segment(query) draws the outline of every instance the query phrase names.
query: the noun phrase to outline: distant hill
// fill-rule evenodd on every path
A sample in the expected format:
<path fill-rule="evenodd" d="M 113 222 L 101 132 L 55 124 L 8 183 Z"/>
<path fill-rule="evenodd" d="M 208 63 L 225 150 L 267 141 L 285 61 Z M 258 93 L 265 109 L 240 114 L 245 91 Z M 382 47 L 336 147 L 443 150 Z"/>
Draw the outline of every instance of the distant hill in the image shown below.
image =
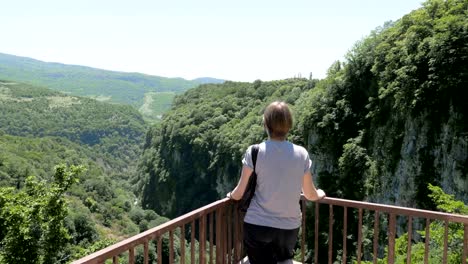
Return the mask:
<path fill-rule="evenodd" d="M 202 77 L 198 78 L 191 80 L 200 84 L 204 84 L 213 83 L 215 84 L 220 83 L 224 83 L 225 81 L 226 80 L 219 79 L 208 77 Z"/>
<path fill-rule="evenodd" d="M 189 80 L 181 78 L 170 78 L 147 75 L 139 73 L 131 73 L 111 71 L 82 66 L 70 65 L 59 63 L 45 62 L 30 58 L 11 55 L 0 53 L 0 79 L 21 82 L 45 87 L 74 95 L 92 97 L 102 101 L 106 101 L 129 104 L 137 108 L 142 107 L 145 103 L 152 102 L 164 105 L 146 105 L 144 109 L 152 111 L 143 113 L 157 115 L 162 113 L 154 113 L 153 109 L 167 109 L 170 105 L 172 101 L 163 100 L 155 100 L 159 93 L 164 93 L 164 98 L 168 98 L 166 93 L 172 93 L 170 100 L 177 94 L 204 83 L 222 83 L 224 80 L 206 77 Z"/>

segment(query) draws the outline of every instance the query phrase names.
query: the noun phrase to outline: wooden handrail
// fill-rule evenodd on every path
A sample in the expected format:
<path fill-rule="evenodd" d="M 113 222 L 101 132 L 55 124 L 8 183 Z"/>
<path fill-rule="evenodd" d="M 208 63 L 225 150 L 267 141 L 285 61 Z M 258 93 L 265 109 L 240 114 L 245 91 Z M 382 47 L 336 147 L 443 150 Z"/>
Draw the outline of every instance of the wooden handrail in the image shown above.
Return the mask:
<path fill-rule="evenodd" d="M 437 220 L 444 220 L 466 224 L 468 224 L 468 216 L 463 215 L 446 213 L 426 210 L 405 207 L 372 203 L 368 202 L 364 202 L 335 198 L 327 197 L 317 202 L 325 204 L 334 205 L 345 207 L 361 208 L 363 209 L 395 214 L 400 215 L 408 216 L 425 218 L 429 218 Z"/>

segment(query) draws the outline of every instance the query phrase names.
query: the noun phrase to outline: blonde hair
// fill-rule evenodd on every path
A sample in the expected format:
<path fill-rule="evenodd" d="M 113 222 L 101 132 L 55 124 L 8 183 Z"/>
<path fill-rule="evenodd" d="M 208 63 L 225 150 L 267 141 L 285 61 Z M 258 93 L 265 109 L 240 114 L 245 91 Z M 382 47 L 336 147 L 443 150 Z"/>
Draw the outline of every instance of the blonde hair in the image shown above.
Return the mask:
<path fill-rule="evenodd" d="M 265 110 L 263 116 L 263 121 L 266 128 L 268 132 L 268 134 L 271 138 L 284 140 L 286 137 L 289 131 L 292 127 L 293 123 L 292 115 L 288 105 L 284 102 L 280 101 L 276 101 L 268 105 Z"/>

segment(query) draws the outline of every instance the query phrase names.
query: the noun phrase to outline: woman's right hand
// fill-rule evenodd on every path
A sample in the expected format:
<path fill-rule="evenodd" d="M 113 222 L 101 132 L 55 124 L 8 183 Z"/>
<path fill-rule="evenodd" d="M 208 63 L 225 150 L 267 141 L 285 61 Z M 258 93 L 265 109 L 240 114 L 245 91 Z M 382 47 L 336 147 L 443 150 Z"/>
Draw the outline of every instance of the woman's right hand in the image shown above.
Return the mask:
<path fill-rule="evenodd" d="M 326 197 L 326 196 L 325 192 L 321 189 L 317 189 L 317 193 L 318 199 L 316 200 L 320 200 Z"/>
<path fill-rule="evenodd" d="M 312 179 L 312 174 L 308 170 L 304 175 L 302 188 L 304 195 L 308 200 L 315 201 L 323 199 L 326 195 L 324 191 L 321 189 L 316 189 Z"/>

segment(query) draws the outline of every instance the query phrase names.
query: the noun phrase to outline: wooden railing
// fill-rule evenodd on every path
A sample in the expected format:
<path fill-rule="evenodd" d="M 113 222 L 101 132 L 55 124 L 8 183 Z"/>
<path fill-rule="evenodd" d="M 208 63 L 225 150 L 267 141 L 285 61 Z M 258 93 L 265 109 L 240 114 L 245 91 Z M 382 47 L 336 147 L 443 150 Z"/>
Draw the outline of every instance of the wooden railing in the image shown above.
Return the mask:
<path fill-rule="evenodd" d="M 75 264 L 97 264 L 106 263 L 106 260 L 112 260 L 113 264 L 119 263 L 121 258 L 125 258 L 129 264 L 135 263 L 135 254 L 137 247 L 143 247 L 143 263 L 149 263 L 151 254 L 149 251 L 149 246 L 151 242 L 157 244 L 155 253 L 157 263 L 179 263 L 184 264 L 187 258 L 189 263 L 218 263 L 222 264 L 231 263 L 237 263 L 243 257 L 242 246 L 242 229 L 240 212 L 237 209 L 237 204 L 227 198 L 225 198 L 176 218 L 156 227 L 122 241 L 83 258 L 72 262 Z M 163 238 L 168 242 L 168 253 L 163 251 Z M 178 249 L 173 248 L 176 240 L 180 245 Z M 190 252 L 186 252 L 186 242 L 189 247 Z M 176 257 L 175 250 L 178 250 L 180 255 Z M 166 253 L 166 261 L 163 257 L 164 253 Z M 178 231 L 181 232 L 175 237 Z M 195 252 L 198 246 L 198 253 Z"/>
<path fill-rule="evenodd" d="M 335 212 L 339 211 L 342 217 L 340 239 L 342 239 L 341 248 L 337 248 L 342 252 L 340 256 L 342 263 L 350 263 L 347 252 L 348 244 L 349 218 L 358 220 L 356 221 L 350 221 L 354 224 L 357 222 L 357 234 L 356 252 L 353 252 L 354 261 L 361 264 L 363 253 L 363 228 L 364 214 L 367 216 L 366 221 L 366 227 L 373 227 L 372 234 L 372 252 L 366 255 L 372 257 L 365 260 L 377 263 L 378 257 L 387 256 L 387 263 L 395 263 L 395 242 L 398 226 L 399 234 L 407 233 L 406 263 L 411 263 L 411 252 L 412 246 L 417 240 L 424 241 L 424 258 L 423 263 L 428 263 L 429 259 L 431 235 L 430 232 L 430 225 L 432 221 L 442 221 L 444 228 L 442 256 L 442 263 L 447 264 L 448 242 L 448 236 L 449 224 L 457 223 L 464 226 L 463 245 L 458 248 L 452 248 L 451 250 L 460 252 L 461 258 L 458 263 L 466 263 L 468 252 L 468 216 L 452 214 L 395 206 L 363 202 L 332 198 L 326 198 L 314 205 L 314 216 L 315 220 L 314 227 L 314 254 L 313 263 L 332 263 L 339 256 L 332 256 L 338 251 L 333 249 L 334 230 L 335 216 Z M 328 214 L 328 231 L 327 235 L 328 245 L 327 261 L 319 258 L 319 236 L 327 231 L 319 231 L 319 227 L 320 212 L 327 208 Z M 424 226 L 424 240 L 420 237 L 416 239 L 412 236 L 416 233 L 412 226 L 417 225 L 421 226 L 421 222 Z M 305 241 L 305 226 L 306 220 L 303 216 L 302 241 L 302 249 L 304 249 Z M 386 235 L 387 245 L 378 244 L 382 239 L 378 236 L 383 232 Z M 385 223 L 384 230 L 380 228 L 381 223 Z M 305 207 L 303 205 L 303 215 L 306 216 Z M 386 247 L 386 252 L 379 250 Z M 354 214 L 350 217 L 350 211 Z M 356 242 L 353 238 L 351 242 Z"/>
<path fill-rule="evenodd" d="M 406 263 L 411 263 L 411 246 L 415 239 L 413 226 L 425 223 L 425 233 L 424 237 L 425 247 L 424 263 L 428 263 L 430 248 L 430 221 L 444 221 L 443 263 L 447 263 L 449 223 L 458 223 L 464 226 L 463 245 L 460 249 L 462 257 L 461 263 L 465 264 L 468 253 L 468 217 L 459 215 L 394 206 L 332 198 L 325 198 L 319 202 L 311 203 L 302 199 L 303 220 L 301 231 L 301 249 L 300 260 L 305 263 L 307 225 L 310 226 L 306 216 L 312 213 L 314 217 L 313 248 L 314 257 L 308 262 L 317 263 L 332 263 L 339 257 L 342 263 L 351 263 L 351 254 L 357 263 L 361 263 L 363 254 L 363 225 L 373 226 L 372 253 L 366 256 L 372 256 L 372 263 L 376 263 L 382 248 L 387 247 L 386 255 L 389 263 L 395 263 L 395 242 L 398 226 L 399 234 L 408 233 L 408 242 Z M 242 215 L 237 208 L 237 204 L 226 198 L 215 202 L 113 245 L 73 262 L 75 264 L 91 264 L 127 262 L 131 264 L 135 262 L 137 249 L 142 249 L 142 262 L 146 264 L 155 262 L 159 264 L 164 263 L 210 263 L 225 264 L 238 263 L 245 255 L 242 243 Z M 341 215 L 340 228 L 340 238 L 342 242 L 337 250 L 333 248 L 334 232 L 335 215 Z M 320 252 L 323 248 L 323 244 L 319 249 L 319 237 L 326 233 L 328 243 L 328 253 L 325 260 Z M 324 226 L 328 226 L 328 232 L 320 229 L 320 212 L 327 211 L 328 219 Z M 378 235 L 386 232 L 386 245 L 379 244 L 382 239 Z M 154 251 L 150 253 L 150 243 L 156 244 Z M 353 237 L 350 242 L 349 235 L 354 236 L 357 231 L 357 242 Z M 348 248 L 357 250 L 348 255 Z M 163 253 L 163 240 L 166 246 Z M 176 241 L 180 247 L 175 248 Z M 351 241 L 355 243 L 350 247 Z M 402 230 L 405 225 L 407 230 Z M 150 259 L 153 254 L 154 258 Z"/>

